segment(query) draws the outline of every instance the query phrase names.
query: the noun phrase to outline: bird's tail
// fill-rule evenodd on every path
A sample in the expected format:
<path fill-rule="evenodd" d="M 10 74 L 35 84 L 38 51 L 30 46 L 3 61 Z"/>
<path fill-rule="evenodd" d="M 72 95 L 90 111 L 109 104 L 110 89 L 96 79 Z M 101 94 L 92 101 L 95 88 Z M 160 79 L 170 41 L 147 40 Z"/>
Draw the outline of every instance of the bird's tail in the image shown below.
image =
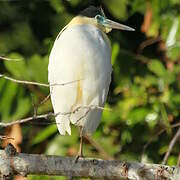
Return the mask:
<path fill-rule="evenodd" d="M 59 115 L 56 117 L 56 121 L 58 129 L 61 135 L 65 135 L 66 133 L 67 132 L 70 136 L 71 134 L 71 130 L 69 117 L 67 116 Z"/>

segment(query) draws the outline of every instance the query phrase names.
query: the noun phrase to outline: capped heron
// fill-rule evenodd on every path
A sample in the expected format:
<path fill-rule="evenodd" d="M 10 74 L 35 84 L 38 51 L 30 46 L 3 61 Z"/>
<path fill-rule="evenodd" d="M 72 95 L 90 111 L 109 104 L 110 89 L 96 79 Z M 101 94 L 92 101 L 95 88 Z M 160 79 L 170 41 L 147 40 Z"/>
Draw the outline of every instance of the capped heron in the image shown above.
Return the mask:
<path fill-rule="evenodd" d="M 70 123 L 80 127 L 80 139 L 81 137 L 80 145 L 79 156 L 83 155 L 82 149 L 83 139 L 83 135 L 90 134 L 94 132 L 99 124 L 101 119 L 102 109 L 95 107 L 104 107 L 108 92 L 111 79 L 112 66 L 111 63 L 111 47 L 110 42 L 106 34 L 113 29 L 132 31 L 134 31 L 134 29 L 113 21 L 106 18 L 102 9 L 91 6 L 84 10 L 77 16 L 72 19 L 61 31 L 58 35 L 55 41 L 49 57 L 48 78 L 50 85 L 50 89 L 51 99 L 54 111 L 57 116 L 55 117 L 58 129 L 60 134 L 65 136 L 66 132 L 71 136 L 71 130 Z M 59 85 L 67 82 L 71 82 L 64 85 Z"/>

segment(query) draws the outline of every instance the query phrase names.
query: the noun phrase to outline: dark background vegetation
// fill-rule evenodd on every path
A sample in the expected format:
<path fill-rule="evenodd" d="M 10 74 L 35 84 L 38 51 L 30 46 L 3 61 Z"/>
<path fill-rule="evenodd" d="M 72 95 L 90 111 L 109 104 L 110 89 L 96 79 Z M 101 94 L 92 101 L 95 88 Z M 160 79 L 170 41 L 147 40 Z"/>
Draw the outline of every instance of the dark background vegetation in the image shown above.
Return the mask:
<path fill-rule="evenodd" d="M 135 32 L 112 31 L 108 34 L 112 45 L 112 58 L 113 70 L 112 81 L 106 107 L 111 108 L 113 111 L 105 111 L 100 125 L 90 141 L 85 141 L 85 155 L 90 156 L 104 158 L 112 158 L 130 161 L 139 161 L 155 163 L 161 163 L 171 140 L 176 132 L 178 128 L 171 128 L 171 125 L 179 122 L 180 116 L 180 13 L 180 5 L 179 0 L 107 0 L 100 1 L 90 0 L 32 0 L 6 1 L 0 1 L 0 55 L 11 58 L 22 60 L 16 62 L 0 60 L 0 73 L 10 76 L 17 79 L 47 83 L 47 73 L 48 57 L 54 41 L 59 31 L 81 10 L 91 5 L 102 6 L 107 17 L 135 28 Z M 74 126 L 72 129 L 72 136 L 60 136 L 52 118 L 51 121 L 42 119 L 24 124 L 19 126 L 17 125 L 10 128 L 0 128 L 0 135 L 7 135 L 16 138 L 12 141 L 21 152 L 32 153 L 44 153 L 53 155 L 74 156 L 77 154 L 79 145 L 79 136 L 78 131 Z M 37 107 L 38 115 L 52 111 L 52 108 L 50 100 L 41 105 L 37 105 L 49 94 L 49 89 L 30 85 L 20 85 L 0 78 L 0 121 L 6 122 L 34 115 L 34 106 Z M 178 157 L 180 150 L 180 141 L 178 140 L 169 157 L 167 163 L 169 165 L 177 165 Z M 2 147 L 6 145 L 8 140 L 0 141 Z M 38 179 L 43 177 L 32 176 L 28 179 Z M 149 145 L 143 152 L 144 146 L 150 141 Z M 158 134 L 163 128 L 165 131 L 159 135 Z"/>

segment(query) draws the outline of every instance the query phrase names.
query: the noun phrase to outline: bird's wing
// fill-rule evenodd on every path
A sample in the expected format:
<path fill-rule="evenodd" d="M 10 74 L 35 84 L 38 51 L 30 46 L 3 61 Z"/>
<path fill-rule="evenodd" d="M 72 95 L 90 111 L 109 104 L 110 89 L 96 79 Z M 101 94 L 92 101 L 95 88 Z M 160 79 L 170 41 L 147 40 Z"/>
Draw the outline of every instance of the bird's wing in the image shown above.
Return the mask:
<path fill-rule="evenodd" d="M 82 65 L 81 60 L 77 59 L 80 57 L 76 50 L 78 47 L 75 46 L 71 44 L 70 43 L 72 39 L 71 33 L 70 36 L 66 35 L 65 37 L 61 35 L 67 30 L 64 30 L 68 27 L 65 27 L 60 33 L 56 39 L 49 58 L 48 74 L 48 78 L 50 85 L 50 87 L 51 99 L 54 111 L 59 116 L 56 116 L 56 121 L 58 129 L 60 133 L 60 134 L 65 135 L 66 131 L 70 134 L 71 134 L 70 122 L 70 115 L 73 110 L 74 110 L 75 104 L 80 103 L 80 101 L 82 97 L 82 93 L 81 82 L 83 75 L 81 71 L 81 69 Z M 62 85 L 60 84 L 65 84 L 66 85 Z"/>
<path fill-rule="evenodd" d="M 55 42 L 50 55 L 49 62 L 48 70 L 49 72 L 48 77 L 51 87 L 50 86 L 51 94 L 51 98 L 55 114 L 56 113 L 64 113 L 73 112 L 77 107 L 82 106 L 95 105 L 99 106 L 103 106 L 107 95 L 111 72 L 110 54 L 110 50 L 103 40 L 96 38 L 96 34 L 98 36 L 99 31 L 91 26 L 83 26 L 83 28 L 80 26 L 75 26 L 71 28 L 67 28 Z M 89 132 L 93 131 L 99 123 L 101 113 L 95 113 L 98 111 L 93 111 L 85 117 L 82 116 L 86 114 L 86 109 L 82 109 L 74 113 L 70 113 L 65 115 L 59 114 L 56 118 L 57 125 L 59 130 L 60 134 L 65 134 L 66 130 L 70 135 L 71 131 L 70 126 L 70 122 L 71 122 L 80 126 L 84 126 L 86 123 L 89 128 Z M 53 86 L 53 84 L 59 84 L 66 83 L 69 82 L 73 82 L 65 85 L 57 85 Z M 92 28 L 92 32 L 89 32 L 90 28 Z M 78 122 L 80 118 L 81 122 Z"/>

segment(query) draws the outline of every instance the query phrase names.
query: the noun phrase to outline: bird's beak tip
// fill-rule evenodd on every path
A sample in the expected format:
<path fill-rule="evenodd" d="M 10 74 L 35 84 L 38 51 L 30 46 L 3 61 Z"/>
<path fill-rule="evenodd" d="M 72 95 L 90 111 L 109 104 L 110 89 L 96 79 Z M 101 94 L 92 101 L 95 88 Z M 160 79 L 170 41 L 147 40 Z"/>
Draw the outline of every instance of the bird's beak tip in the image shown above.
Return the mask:
<path fill-rule="evenodd" d="M 110 27 L 111 29 L 115 29 L 129 31 L 135 31 L 135 29 L 125 25 L 119 23 L 108 19 L 106 19 L 104 23 L 104 24 L 106 27 Z"/>
<path fill-rule="evenodd" d="M 133 28 L 130 28 L 129 31 L 137 31 Z"/>

